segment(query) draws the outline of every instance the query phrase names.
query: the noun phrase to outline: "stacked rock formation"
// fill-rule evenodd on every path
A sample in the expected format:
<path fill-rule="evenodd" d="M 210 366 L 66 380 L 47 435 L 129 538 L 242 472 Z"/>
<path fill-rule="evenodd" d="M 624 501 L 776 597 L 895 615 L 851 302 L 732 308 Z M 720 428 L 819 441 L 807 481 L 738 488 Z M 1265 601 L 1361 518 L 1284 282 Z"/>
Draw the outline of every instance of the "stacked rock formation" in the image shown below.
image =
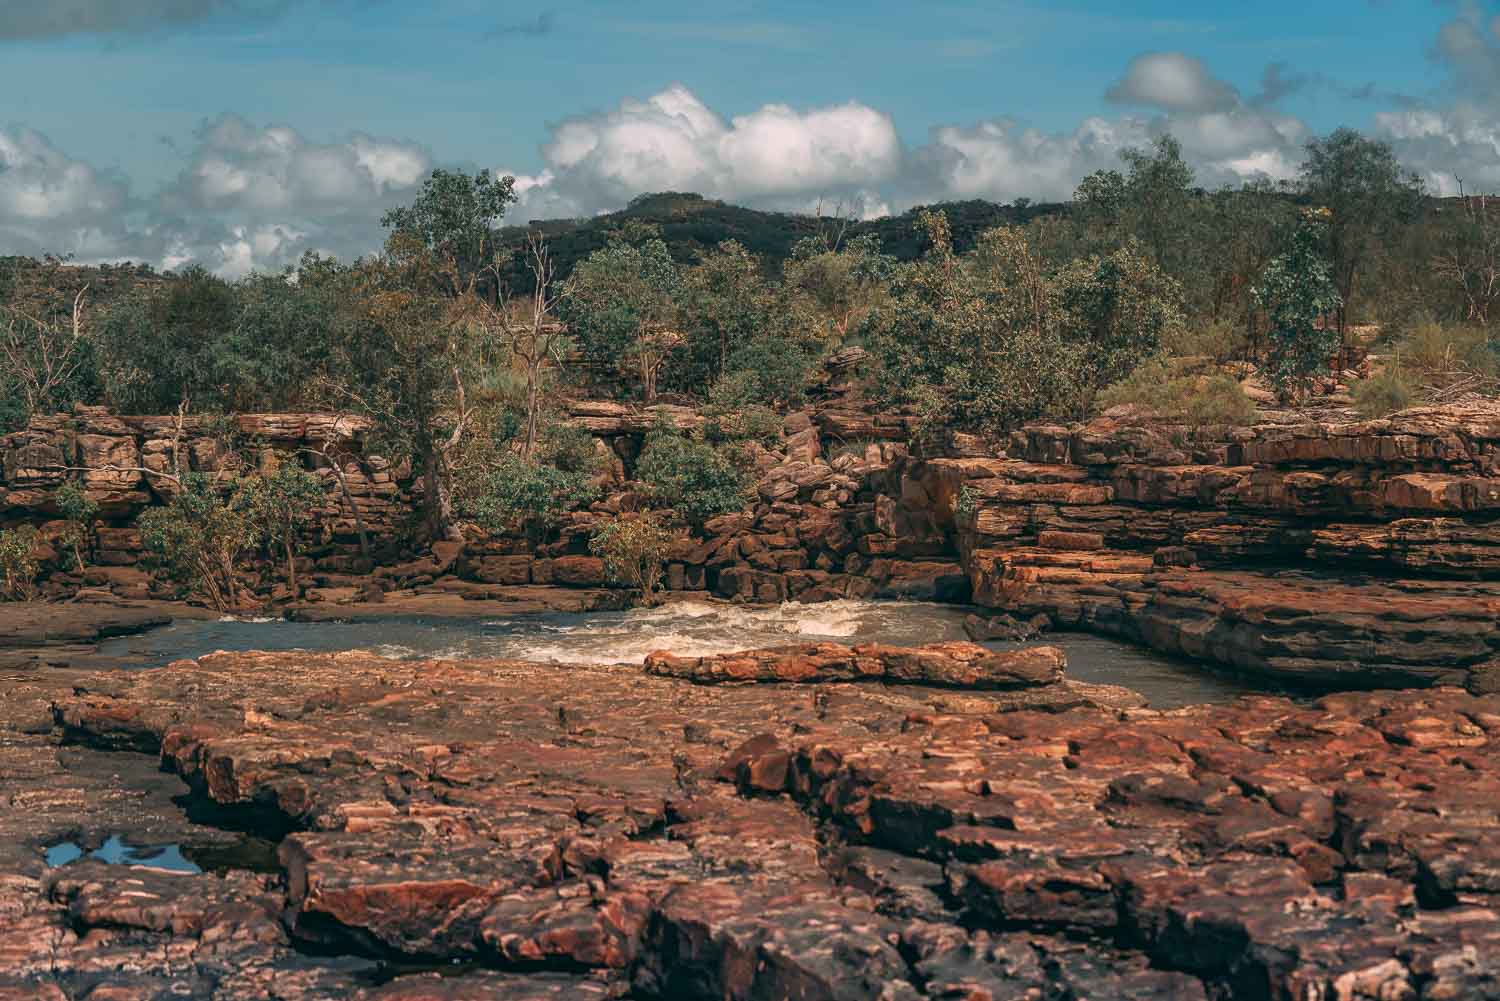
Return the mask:
<path fill-rule="evenodd" d="M 1388 420 L 1335 424 L 1270 425 L 1190 435 L 1181 430 L 1101 421 L 1078 427 L 1033 426 L 1012 437 L 1000 458 L 929 459 L 904 469 L 903 503 L 955 525 L 977 603 L 1022 617 L 1044 613 L 1056 624 L 1123 636 L 1165 650 L 1308 684 L 1339 688 L 1459 683 L 1486 692 L 1500 683 L 1500 582 L 1500 403 L 1409 410 Z"/>

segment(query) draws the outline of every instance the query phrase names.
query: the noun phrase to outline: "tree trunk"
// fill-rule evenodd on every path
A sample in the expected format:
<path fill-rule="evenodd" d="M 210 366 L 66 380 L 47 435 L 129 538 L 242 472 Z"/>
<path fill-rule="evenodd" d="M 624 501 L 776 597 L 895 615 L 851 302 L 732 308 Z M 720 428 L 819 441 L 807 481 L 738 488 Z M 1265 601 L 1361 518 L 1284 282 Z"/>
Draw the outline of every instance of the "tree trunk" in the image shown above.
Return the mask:
<path fill-rule="evenodd" d="M 528 362 L 527 371 L 527 417 L 523 447 L 523 458 L 529 460 L 533 456 L 538 438 L 540 375 L 536 364 Z"/>
<path fill-rule="evenodd" d="M 366 529 L 361 512 L 348 486 L 346 477 L 341 465 L 330 457 L 330 462 L 340 487 L 341 494 L 351 512 L 356 528 L 361 556 L 366 559 L 370 559 L 370 549 Z"/>
<path fill-rule="evenodd" d="M 288 582 L 293 598 L 297 598 L 297 584 L 294 552 L 292 538 L 293 526 L 288 525 L 285 546 L 288 571 Z"/>
<path fill-rule="evenodd" d="M 451 494 L 446 480 L 442 454 L 435 446 L 429 445 L 423 449 L 423 468 L 424 502 L 428 530 L 431 541 L 445 540 L 463 542 L 463 535 L 456 527 Z"/>

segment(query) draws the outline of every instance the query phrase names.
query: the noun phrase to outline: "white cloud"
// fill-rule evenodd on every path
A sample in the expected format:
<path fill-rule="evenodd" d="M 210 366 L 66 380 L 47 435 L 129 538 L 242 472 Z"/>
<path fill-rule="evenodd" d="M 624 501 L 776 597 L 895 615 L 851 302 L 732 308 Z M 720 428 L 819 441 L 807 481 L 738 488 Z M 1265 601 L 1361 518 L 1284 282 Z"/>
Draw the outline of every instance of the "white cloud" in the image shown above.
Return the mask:
<path fill-rule="evenodd" d="M 70 158 L 37 132 L 26 128 L 0 129 L 0 252 L 35 254 L 54 252 L 92 256 L 114 252 L 123 237 L 122 218 L 127 199 L 126 185 L 85 163 Z"/>

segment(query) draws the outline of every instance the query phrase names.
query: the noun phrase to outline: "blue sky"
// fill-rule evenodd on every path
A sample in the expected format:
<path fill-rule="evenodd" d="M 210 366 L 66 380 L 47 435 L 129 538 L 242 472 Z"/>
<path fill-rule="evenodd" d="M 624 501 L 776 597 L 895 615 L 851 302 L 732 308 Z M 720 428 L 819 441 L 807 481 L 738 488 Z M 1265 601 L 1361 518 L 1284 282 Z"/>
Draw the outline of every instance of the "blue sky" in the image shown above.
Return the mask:
<path fill-rule="evenodd" d="M 1180 136 L 1206 184 L 1292 173 L 1305 138 L 1345 123 L 1384 136 L 1439 189 L 1450 172 L 1500 185 L 1500 21 L 1492 4 L 1399 0 L 1210 4 L 1165 2 L 943 3 L 859 2 L 576 2 L 540 7 L 466 0 L 6 0 L 0 25 L 0 251 L 34 252 L 49 240 L 84 257 L 138 256 L 165 264 L 200 258 L 227 272 L 277 263 L 311 245 L 349 254 L 377 237 L 367 220 L 411 192 L 414 176 L 435 164 L 481 165 L 530 178 L 518 215 L 590 214 L 663 184 L 681 182 L 733 200 L 795 210 L 835 197 L 871 214 L 947 197 L 1063 197 L 1083 173 L 1114 161 L 1120 148 L 1168 131 Z"/>

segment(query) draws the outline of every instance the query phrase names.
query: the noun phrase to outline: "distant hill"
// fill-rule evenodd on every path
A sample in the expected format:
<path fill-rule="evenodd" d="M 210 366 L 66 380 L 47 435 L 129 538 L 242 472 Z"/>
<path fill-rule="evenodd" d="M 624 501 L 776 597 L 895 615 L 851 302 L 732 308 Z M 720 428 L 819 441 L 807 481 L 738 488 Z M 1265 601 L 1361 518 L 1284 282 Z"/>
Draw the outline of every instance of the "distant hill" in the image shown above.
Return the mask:
<path fill-rule="evenodd" d="M 93 265 L 74 265 L 56 261 L 14 256 L 0 256 L 0 303 L 11 303 L 41 319 L 62 320 L 69 316 L 75 296 L 83 292 L 86 311 L 92 313 L 118 302 L 137 288 L 161 286 L 168 277 L 143 264 Z"/>
<path fill-rule="evenodd" d="M 675 260 L 682 264 L 696 263 L 705 251 L 728 239 L 737 241 L 763 260 L 769 272 L 777 273 L 799 240 L 840 224 L 838 220 L 797 214 L 755 210 L 687 193 L 668 192 L 637 196 L 625 209 L 586 219 L 536 221 L 525 226 L 510 226 L 500 229 L 501 243 L 520 251 L 530 230 L 546 235 L 560 277 L 567 277 L 579 261 L 607 244 L 611 235 L 633 220 L 657 224 Z M 1020 224 L 1039 216 L 1061 212 L 1067 207 L 1059 203 L 1003 205 L 979 199 L 927 206 L 947 212 L 956 248 L 961 252 L 972 247 L 979 233 L 1006 223 Z M 916 259 L 924 245 L 915 223 L 919 207 L 897 216 L 850 223 L 845 236 L 876 234 L 886 252 L 902 260 Z M 524 287 L 518 258 L 512 287 Z"/>

